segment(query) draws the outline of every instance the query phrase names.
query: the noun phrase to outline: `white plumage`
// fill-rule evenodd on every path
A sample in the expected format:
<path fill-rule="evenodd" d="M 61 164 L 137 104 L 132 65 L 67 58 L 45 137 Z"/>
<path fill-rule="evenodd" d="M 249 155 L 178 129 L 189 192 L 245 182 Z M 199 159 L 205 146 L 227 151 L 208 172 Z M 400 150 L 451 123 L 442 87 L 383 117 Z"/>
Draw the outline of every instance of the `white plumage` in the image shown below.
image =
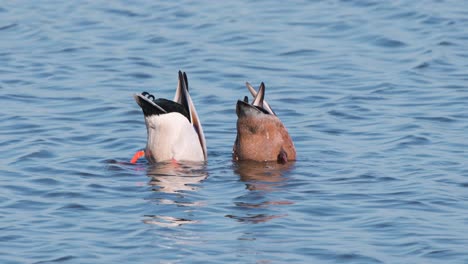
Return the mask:
<path fill-rule="evenodd" d="M 186 117 L 181 114 L 176 112 L 159 115 L 153 115 L 145 117 L 148 138 L 145 155 L 149 160 L 153 159 L 157 162 L 174 159 L 178 161 L 182 160 L 191 161 L 201 161 L 205 160 L 202 146 L 199 141 L 198 135 L 193 126 Z"/>

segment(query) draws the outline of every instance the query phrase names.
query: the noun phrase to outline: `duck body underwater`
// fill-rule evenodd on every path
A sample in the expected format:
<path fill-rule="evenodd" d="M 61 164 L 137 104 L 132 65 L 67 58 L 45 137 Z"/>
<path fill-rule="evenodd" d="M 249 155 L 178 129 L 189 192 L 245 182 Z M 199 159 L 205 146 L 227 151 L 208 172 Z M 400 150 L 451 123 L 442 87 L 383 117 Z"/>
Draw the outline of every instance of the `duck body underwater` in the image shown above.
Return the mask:
<path fill-rule="evenodd" d="M 203 161 L 207 160 L 207 153 L 206 142 L 200 120 L 190 96 L 188 88 L 188 82 L 186 74 L 179 71 L 179 80 L 175 96 L 173 101 L 167 99 L 161 98 L 156 99 L 152 94 L 145 92 L 134 95 L 134 99 L 141 108 L 143 112 L 147 131 L 147 144 L 145 150 L 136 153 L 131 162 L 135 163 L 143 154 L 150 163 L 154 163 L 166 161 Z"/>
<path fill-rule="evenodd" d="M 281 121 L 273 111 L 264 98 L 265 94 L 265 84 L 262 82 L 259 88 L 258 92 L 248 83 L 245 84 L 254 98 L 250 105 L 247 95 L 243 101 L 239 100 L 236 105 L 236 113 L 238 117 L 237 124 L 237 134 L 233 149 L 233 159 L 237 161 L 247 160 L 260 161 L 276 161 L 279 163 L 285 163 L 296 159 L 296 151 L 292 140 L 287 130 Z"/>

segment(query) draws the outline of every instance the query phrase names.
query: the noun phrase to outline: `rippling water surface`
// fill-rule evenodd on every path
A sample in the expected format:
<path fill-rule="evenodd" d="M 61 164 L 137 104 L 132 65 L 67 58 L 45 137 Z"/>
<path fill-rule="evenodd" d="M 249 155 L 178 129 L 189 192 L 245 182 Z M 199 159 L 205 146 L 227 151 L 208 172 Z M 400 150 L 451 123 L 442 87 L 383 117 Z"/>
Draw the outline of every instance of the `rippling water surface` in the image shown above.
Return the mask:
<path fill-rule="evenodd" d="M 0 187 L 0 263 L 468 263 L 468 13 L 465 1 L 285 1 L 282 5 L 272 1 L 199 2 L 183 1 L 176 3 L 148 1 L 7 1 L 0 5 Z M 189 75 L 192 96 L 203 124 L 208 144 L 209 160 L 206 164 L 162 164 L 153 167 L 141 159 L 135 166 L 128 163 L 132 155 L 146 144 L 146 131 L 141 111 L 132 98 L 134 92 L 148 91 L 160 97 L 173 98 L 179 68 Z M 247 94 L 245 80 L 257 85 L 262 81 L 266 83 L 268 101 L 289 130 L 297 148 L 298 161 L 286 165 L 231 162 L 231 150 L 235 135 L 235 101 Z"/>

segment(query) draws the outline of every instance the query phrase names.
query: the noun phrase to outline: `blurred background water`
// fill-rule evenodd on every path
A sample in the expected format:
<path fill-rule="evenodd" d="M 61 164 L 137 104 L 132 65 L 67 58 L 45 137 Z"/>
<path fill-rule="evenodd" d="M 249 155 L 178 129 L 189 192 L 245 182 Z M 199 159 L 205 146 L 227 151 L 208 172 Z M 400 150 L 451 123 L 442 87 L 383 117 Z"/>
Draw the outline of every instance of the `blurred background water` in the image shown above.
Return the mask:
<path fill-rule="evenodd" d="M 4 1 L 0 7 L 0 263 L 468 263 L 468 10 L 465 1 L 446 0 L 398 1 L 357 0 L 291 1 L 284 2 L 262 1 L 205 2 L 201 1 Z M 133 153 L 146 145 L 146 132 L 142 114 L 132 97 L 132 93 L 148 91 L 159 97 L 173 98 L 179 68 L 188 73 L 192 97 L 203 124 L 208 144 L 209 160 L 205 165 L 151 166 L 142 160 L 136 165 L 127 164 Z M 297 148 L 298 160 L 285 166 L 270 164 L 232 163 L 231 152 L 235 136 L 235 102 L 246 94 L 245 80 L 257 86 L 263 80 L 266 85 L 266 98 L 289 130 Z"/>

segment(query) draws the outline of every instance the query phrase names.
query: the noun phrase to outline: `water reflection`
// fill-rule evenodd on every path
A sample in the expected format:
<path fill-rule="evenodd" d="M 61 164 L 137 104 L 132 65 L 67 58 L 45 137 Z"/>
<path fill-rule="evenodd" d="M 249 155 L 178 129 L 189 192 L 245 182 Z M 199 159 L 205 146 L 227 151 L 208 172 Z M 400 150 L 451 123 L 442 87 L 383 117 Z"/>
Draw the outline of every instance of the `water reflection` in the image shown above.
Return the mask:
<path fill-rule="evenodd" d="M 205 163 L 203 162 L 178 163 L 170 162 L 165 163 L 158 163 L 148 168 L 147 174 L 151 179 L 148 184 L 156 187 L 158 187 L 152 190 L 168 193 L 179 193 L 182 191 L 196 191 L 198 187 L 195 185 L 198 184 L 207 178 L 208 174 Z"/>
<path fill-rule="evenodd" d="M 197 223 L 196 220 L 189 219 L 193 214 L 186 208 L 202 206 L 203 201 L 194 201 L 190 192 L 198 191 L 200 183 L 208 177 L 208 173 L 204 162 L 179 163 L 169 162 L 165 163 L 159 163 L 148 167 L 147 174 L 150 178 L 148 185 L 152 186 L 152 190 L 155 197 L 149 199 L 157 205 L 157 210 L 161 214 L 151 214 L 145 215 L 145 219 L 143 219 L 143 223 L 157 225 L 163 227 L 175 227 L 187 224 Z M 169 212 L 175 215 L 163 215 Z M 177 214 L 183 214 L 182 217 Z M 182 210 L 179 208 L 185 208 Z"/>
<path fill-rule="evenodd" d="M 246 161 L 236 162 L 234 172 L 239 175 L 241 180 L 246 183 L 247 189 L 251 190 L 255 190 L 272 191 L 277 188 L 284 184 L 286 178 L 282 176 L 288 171 L 291 170 L 295 163 L 293 162 L 289 162 L 285 164 L 280 164 L 276 162 L 262 162 Z"/>
<path fill-rule="evenodd" d="M 270 220 L 287 216 L 287 214 L 278 214 L 274 207 L 281 205 L 291 205 L 292 201 L 278 199 L 273 193 L 285 187 L 288 178 L 284 176 L 287 172 L 291 170 L 295 163 L 290 162 L 285 164 L 279 164 L 276 162 L 264 162 L 242 161 L 235 164 L 234 172 L 240 176 L 240 180 L 245 182 L 248 192 L 236 198 L 234 203 L 240 211 L 238 215 L 231 214 L 225 216 L 234 219 L 240 222 L 252 223 L 256 224 L 270 221 Z"/>
<path fill-rule="evenodd" d="M 196 223 L 197 221 L 181 218 L 177 218 L 169 216 L 148 215 L 144 216 L 146 217 L 143 221 L 143 223 L 148 224 L 152 224 L 157 225 L 163 227 L 175 227 L 183 225 L 183 224 Z"/>

